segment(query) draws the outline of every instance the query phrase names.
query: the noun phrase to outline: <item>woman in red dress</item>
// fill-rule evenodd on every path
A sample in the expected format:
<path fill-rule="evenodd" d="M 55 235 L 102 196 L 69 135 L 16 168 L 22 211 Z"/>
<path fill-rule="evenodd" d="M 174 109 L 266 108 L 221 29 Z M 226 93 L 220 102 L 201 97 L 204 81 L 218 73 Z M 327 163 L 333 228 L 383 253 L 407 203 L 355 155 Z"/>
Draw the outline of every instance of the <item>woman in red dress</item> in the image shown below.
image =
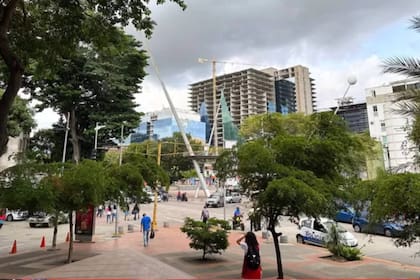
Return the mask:
<path fill-rule="evenodd" d="M 253 232 L 247 232 L 246 234 L 239 238 L 236 242 L 244 250 L 245 254 L 244 253 L 244 258 L 241 277 L 244 279 L 261 279 L 262 277 L 262 269 L 260 264 L 257 269 L 253 269 L 248 267 L 247 265 L 246 258 L 247 253 L 250 248 L 252 249 L 259 254 L 259 244 L 255 235 Z M 241 242 L 244 240 L 245 238 L 245 242 Z"/>

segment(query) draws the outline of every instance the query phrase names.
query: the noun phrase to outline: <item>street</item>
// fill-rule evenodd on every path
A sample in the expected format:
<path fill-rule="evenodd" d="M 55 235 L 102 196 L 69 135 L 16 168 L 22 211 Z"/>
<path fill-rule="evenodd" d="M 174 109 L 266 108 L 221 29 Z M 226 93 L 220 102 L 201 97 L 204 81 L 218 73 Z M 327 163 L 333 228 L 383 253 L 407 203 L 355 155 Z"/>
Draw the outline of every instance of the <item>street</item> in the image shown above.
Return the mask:
<path fill-rule="evenodd" d="M 358 239 L 359 245 L 364 255 L 398 262 L 402 264 L 420 266 L 420 261 L 419 257 L 415 258 L 416 252 L 420 252 L 420 243 L 409 248 L 399 247 L 395 247 L 392 239 L 382 236 L 357 233 L 353 230 L 351 224 L 341 224 Z M 38 250 L 42 250 L 40 247 L 42 237 L 45 236 L 47 249 L 51 244 L 53 233 L 53 228 L 30 228 L 27 221 L 20 221 L 18 222 L 6 222 L 0 232 L 0 256 L 7 256 L 11 249 L 14 240 L 17 240 L 17 249 L 18 253 Z M 182 202 L 172 198 L 167 202 L 162 202 L 158 203 L 157 212 L 157 230 L 165 224 L 170 227 L 182 225 L 185 217 L 190 217 L 194 219 L 200 219 L 201 211 L 205 201 L 203 194 L 201 192 L 199 198 L 193 198 L 192 191 L 189 195 L 189 202 Z M 247 211 L 246 207 L 246 203 L 242 203 L 226 204 L 226 208 L 209 208 L 210 217 L 225 218 L 230 221 L 236 207 L 240 206 L 241 210 L 245 215 L 245 230 L 249 230 L 249 222 L 246 215 Z M 115 229 L 115 223 L 107 224 L 105 216 L 96 219 L 95 236 L 95 240 L 106 239 L 111 239 Z M 295 236 L 298 230 L 296 225 L 288 221 L 286 216 L 282 218 L 280 226 L 278 230 L 288 237 L 288 243 L 295 244 L 296 240 Z M 122 226 L 125 232 L 129 223 L 133 225 L 135 231 L 139 231 L 139 221 L 133 221 L 131 214 L 128 221 L 124 221 L 122 212 L 120 212 L 118 226 Z M 58 232 L 57 243 L 64 243 L 69 229 L 69 224 L 59 225 Z M 140 205 L 140 214 L 145 213 L 153 217 L 153 203 Z M 273 247 L 272 253 L 274 258 L 275 251 Z"/>

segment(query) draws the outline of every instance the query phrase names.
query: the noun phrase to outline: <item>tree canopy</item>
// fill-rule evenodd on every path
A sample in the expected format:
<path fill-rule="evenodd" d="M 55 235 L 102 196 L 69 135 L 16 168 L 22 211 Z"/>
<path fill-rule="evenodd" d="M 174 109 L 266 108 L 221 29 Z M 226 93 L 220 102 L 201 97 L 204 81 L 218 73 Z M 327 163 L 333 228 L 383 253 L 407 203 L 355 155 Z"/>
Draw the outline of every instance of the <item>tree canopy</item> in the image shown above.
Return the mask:
<path fill-rule="evenodd" d="M 7 123 L 11 107 L 22 84 L 23 78 L 30 68 L 32 69 L 26 79 L 30 80 L 32 76 L 53 76 L 57 69 L 62 66 L 62 58 L 70 57 L 77 53 L 79 46 L 87 46 L 106 47 L 116 25 L 125 26 L 132 24 L 139 30 L 143 30 L 147 37 L 151 36 L 153 28 L 156 23 L 152 20 L 149 0 L 135 1 L 118 1 L 111 4 L 107 1 L 90 0 L 80 1 L 67 1 L 33 0 L 28 1 L 12 0 L 5 0 L 0 7 L 0 52 L 3 62 L 0 66 L 0 87 L 5 88 L 4 94 L 0 99 L 0 154 L 3 154 L 6 148 L 8 136 Z M 169 0 L 184 9 L 187 7 L 183 0 Z M 155 1 L 159 5 L 169 1 L 161 0 Z"/>
<path fill-rule="evenodd" d="M 332 216 L 336 208 L 335 203 L 341 196 L 343 186 L 353 179 L 357 177 L 364 168 L 364 160 L 367 149 L 358 136 L 353 134 L 348 131 L 344 122 L 341 118 L 329 112 L 306 116 L 295 114 L 285 116 L 275 113 L 255 116 L 247 118 L 241 129 L 241 134 L 245 140 L 244 144 L 238 146 L 237 151 L 224 154 L 217 159 L 218 170 L 222 169 L 224 174 L 232 174 L 228 170 L 237 172 L 243 192 L 250 196 L 253 206 L 255 215 L 260 215 L 265 218 L 268 224 L 267 228 L 273 236 L 277 259 L 279 278 L 283 278 L 280 249 L 277 239 L 281 234 L 276 231 L 280 216 L 285 214 L 298 218 L 301 214 L 315 217 L 324 216 Z M 237 153 L 237 161 L 225 160 L 230 158 Z"/>

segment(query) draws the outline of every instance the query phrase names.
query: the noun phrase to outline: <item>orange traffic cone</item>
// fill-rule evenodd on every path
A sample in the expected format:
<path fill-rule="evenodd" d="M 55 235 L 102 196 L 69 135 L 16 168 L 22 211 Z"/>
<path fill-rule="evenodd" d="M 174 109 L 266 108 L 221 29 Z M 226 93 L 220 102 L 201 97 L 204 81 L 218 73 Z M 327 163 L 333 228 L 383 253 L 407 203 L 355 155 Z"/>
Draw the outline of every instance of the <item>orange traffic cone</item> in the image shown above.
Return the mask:
<path fill-rule="evenodd" d="M 64 241 L 69 242 L 70 240 L 70 236 L 68 231 L 66 238 L 66 240 Z"/>
<path fill-rule="evenodd" d="M 10 254 L 14 254 L 18 251 L 17 250 L 16 240 L 14 240 L 12 248 L 10 252 L 8 253 Z"/>
<path fill-rule="evenodd" d="M 45 242 L 45 237 L 43 236 L 41 241 L 40 248 L 45 248 L 46 247 Z"/>

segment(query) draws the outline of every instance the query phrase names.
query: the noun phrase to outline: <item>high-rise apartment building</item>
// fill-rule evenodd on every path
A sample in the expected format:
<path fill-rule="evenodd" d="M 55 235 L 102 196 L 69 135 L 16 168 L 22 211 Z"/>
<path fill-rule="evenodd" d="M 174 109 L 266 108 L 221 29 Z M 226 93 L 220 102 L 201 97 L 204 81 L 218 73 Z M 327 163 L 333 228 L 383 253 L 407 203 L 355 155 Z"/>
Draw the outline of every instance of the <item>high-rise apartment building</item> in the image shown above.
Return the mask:
<path fill-rule="evenodd" d="M 217 129 L 216 133 L 219 147 L 223 145 L 223 128 L 221 114 L 221 109 L 217 110 L 219 105 L 222 92 L 224 96 L 232 118 L 233 124 L 239 128 L 244 119 L 252 115 L 267 113 L 272 108 L 275 103 L 274 82 L 273 76 L 264 72 L 250 68 L 229 74 L 216 77 L 216 105 L 213 101 L 213 80 L 210 79 L 194 83 L 190 85 L 190 108 L 198 113 L 203 102 L 206 104 L 209 124 L 213 128 L 214 118 L 214 113 L 218 111 L 217 118 Z"/>
<path fill-rule="evenodd" d="M 415 160 L 418 149 L 413 142 L 408 138 L 413 124 L 413 118 L 398 112 L 399 103 L 398 99 L 402 93 L 413 88 L 420 89 L 420 80 L 416 79 L 411 79 L 391 83 L 388 85 L 380 86 L 366 89 L 366 96 L 369 124 L 369 129 L 371 137 L 379 141 L 382 146 L 385 168 L 394 172 L 420 172 Z"/>
<path fill-rule="evenodd" d="M 310 76 L 309 68 L 299 65 L 282 69 L 268 68 L 261 71 L 268 73 L 274 77 L 276 86 L 275 88 L 276 100 L 277 104 L 276 105 L 277 109 L 276 111 L 284 113 L 284 112 L 291 113 L 297 112 L 309 115 L 316 111 L 316 106 L 315 85 L 314 80 Z"/>

